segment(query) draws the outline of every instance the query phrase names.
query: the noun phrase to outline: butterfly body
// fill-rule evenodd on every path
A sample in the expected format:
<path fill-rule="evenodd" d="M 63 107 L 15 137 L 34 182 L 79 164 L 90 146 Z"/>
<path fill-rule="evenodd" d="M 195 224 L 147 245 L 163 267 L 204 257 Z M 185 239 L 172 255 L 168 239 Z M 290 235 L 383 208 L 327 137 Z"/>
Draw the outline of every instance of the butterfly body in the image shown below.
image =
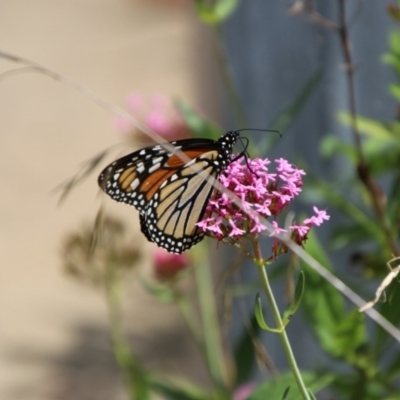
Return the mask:
<path fill-rule="evenodd" d="M 239 136 L 238 132 L 232 131 L 227 133 L 216 141 L 208 139 L 186 139 L 168 143 L 182 152 L 186 160 L 177 153 L 168 151 L 161 145 L 144 148 L 117 160 L 104 169 L 97 180 L 100 186 L 112 199 L 132 205 L 139 211 L 141 230 L 147 239 L 170 252 L 181 253 L 203 239 L 205 233 L 195 225 L 203 219 L 208 201 L 214 191 L 214 187 L 207 177 L 217 178 L 230 162 L 233 148 Z"/>

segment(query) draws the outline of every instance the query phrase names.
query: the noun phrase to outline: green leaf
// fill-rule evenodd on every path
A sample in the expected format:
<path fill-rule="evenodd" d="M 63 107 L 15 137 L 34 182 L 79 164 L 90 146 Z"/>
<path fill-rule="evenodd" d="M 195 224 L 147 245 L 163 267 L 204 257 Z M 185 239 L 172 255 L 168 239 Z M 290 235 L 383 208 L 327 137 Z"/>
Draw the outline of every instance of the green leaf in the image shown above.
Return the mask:
<path fill-rule="evenodd" d="M 361 357 L 363 347 L 365 347 L 367 343 L 367 339 L 365 321 L 365 315 L 356 309 L 354 309 L 341 319 L 340 323 L 336 325 L 334 334 L 336 338 L 336 348 L 330 353 L 333 355 L 344 359 L 351 365 L 364 369 L 368 367 L 368 361 Z"/>
<path fill-rule="evenodd" d="M 396 282 L 392 282 L 386 290 L 386 300 L 382 303 L 378 303 L 377 307 L 382 316 L 394 325 L 398 326 L 400 322 L 400 316 L 399 309 L 398 305 L 400 304 L 400 288 L 399 283 L 395 281 Z M 384 330 L 378 326 L 377 328 L 376 339 L 374 342 L 375 345 L 373 351 L 376 356 L 380 356 L 383 350 L 389 343 L 393 342 L 393 338 Z M 391 348 L 387 349 L 391 352 L 392 350 Z"/>
<path fill-rule="evenodd" d="M 290 373 L 284 373 L 276 379 L 267 381 L 258 386 L 247 400 L 264 400 L 269 399 L 273 400 L 282 398 L 282 394 L 290 387 L 290 400 L 302 400 L 303 398 L 299 391 L 293 375 Z M 309 372 L 302 372 L 302 377 L 304 382 L 308 389 L 315 393 L 329 385 L 334 380 L 334 375 L 328 374 L 321 374 Z"/>
<path fill-rule="evenodd" d="M 288 400 L 288 395 L 290 390 L 290 386 L 288 386 L 285 391 L 283 395 L 282 400 Z"/>
<path fill-rule="evenodd" d="M 214 140 L 218 139 L 221 136 L 222 132 L 217 125 L 210 121 L 209 121 L 202 117 L 185 103 L 184 101 L 180 100 L 176 100 L 175 104 L 182 117 L 194 136 L 200 138 L 206 138 Z"/>
<path fill-rule="evenodd" d="M 372 119 L 367 118 L 360 116 L 356 116 L 356 125 L 358 130 L 367 137 L 379 139 L 381 145 L 385 143 L 388 144 L 398 144 L 398 139 L 395 137 L 393 135 L 389 128 L 383 123 L 379 121 Z M 345 125 L 351 127 L 353 124 L 353 120 L 351 116 L 348 112 L 339 112 L 338 117 L 339 121 Z"/>
<path fill-rule="evenodd" d="M 234 356 L 236 368 L 236 373 L 235 386 L 239 386 L 250 379 L 254 366 L 256 357 L 256 353 L 253 341 L 253 338 L 258 337 L 260 327 L 256 320 L 255 314 L 250 321 L 250 326 L 243 329 L 242 335 L 236 347 L 234 352 Z"/>
<path fill-rule="evenodd" d="M 152 390 L 164 396 L 168 399 L 175 400 L 207 400 L 213 397 L 208 392 L 201 390 L 198 386 L 191 383 L 185 380 L 174 378 L 172 382 L 167 381 L 159 378 L 153 375 L 150 375 L 148 381 L 149 379 L 149 384 Z"/>
<path fill-rule="evenodd" d="M 400 60 L 398 56 L 391 54 L 387 54 L 389 53 L 382 55 L 381 61 L 385 64 L 392 66 L 394 68 L 395 68 L 397 74 L 399 74 L 400 72 Z"/>
<path fill-rule="evenodd" d="M 176 296 L 173 290 L 171 290 L 168 286 L 154 285 L 156 284 L 150 282 L 143 279 L 141 281 L 142 284 L 148 292 L 160 301 L 164 303 L 170 303 L 175 302 L 176 298 Z"/>
<path fill-rule="evenodd" d="M 283 313 L 282 318 L 284 327 L 285 326 L 286 326 L 290 320 L 297 310 L 299 306 L 304 293 L 305 281 L 305 277 L 303 271 L 300 271 L 300 273 L 298 281 L 296 285 L 294 297 L 293 301 L 290 303 Z"/>
<path fill-rule="evenodd" d="M 237 7 L 239 3 L 239 0 L 220 0 L 216 2 L 214 10 L 214 14 L 215 14 L 218 20 L 218 22 L 221 22 L 227 18 L 234 12 Z"/>
<path fill-rule="evenodd" d="M 196 0 L 195 3 L 197 12 L 199 17 L 201 21 L 207 24 L 214 25 L 218 24 L 229 17 L 235 10 L 239 4 L 239 0 L 214 0 L 210 5 L 210 1 L 202 0 Z"/>
<path fill-rule="evenodd" d="M 400 198 L 400 174 L 394 178 L 388 199 L 387 203 L 388 203 L 387 211 L 388 215 L 388 220 L 392 222 L 392 223 L 397 220 L 397 222 L 400 215 L 400 202 L 398 201 Z"/>
<path fill-rule="evenodd" d="M 394 146 L 386 146 L 382 147 L 374 141 L 369 140 L 364 147 L 365 151 L 365 155 L 368 160 L 368 164 L 372 175 L 376 175 L 384 173 L 393 173 L 393 170 L 397 172 L 400 161 L 400 147 Z M 374 149 L 371 148 L 375 145 Z M 383 157 L 382 155 L 386 155 Z"/>
<path fill-rule="evenodd" d="M 264 330 L 266 330 L 272 332 L 280 332 L 281 330 L 273 328 L 270 328 L 266 323 L 264 319 L 260 294 L 258 292 L 255 299 L 255 308 L 254 313 L 257 321 L 260 327 Z"/>
<path fill-rule="evenodd" d="M 321 155 L 328 158 L 338 154 L 345 156 L 352 164 L 352 165 L 356 165 L 357 161 L 357 154 L 355 149 L 353 145 L 342 140 L 337 137 L 332 135 L 328 135 L 322 139 L 320 149 Z"/>
<path fill-rule="evenodd" d="M 394 98 L 398 101 L 400 101 L 400 85 L 396 83 L 392 84 L 389 87 L 390 92 Z"/>
<path fill-rule="evenodd" d="M 330 242 L 330 246 L 335 250 L 343 248 L 350 245 L 359 244 L 371 239 L 371 237 L 367 231 L 360 226 L 352 223 L 347 223 L 335 228 L 331 232 L 332 237 Z"/>
<path fill-rule="evenodd" d="M 391 52 L 392 52 L 397 55 L 400 55 L 400 32 L 399 32 L 396 30 L 392 30 L 389 37 L 389 43 Z"/>
<path fill-rule="evenodd" d="M 341 294 L 328 282 L 301 260 L 302 267 L 305 273 L 307 284 L 307 289 L 304 293 L 301 307 L 309 324 L 324 350 L 331 354 L 335 354 L 337 350 L 336 348 L 337 344 L 336 329 L 345 315 L 344 302 Z M 323 265 L 327 270 L 332 270 L 326 254 L 321 246 L 312 230 L 311 229 L 306 245 L 306 249 L 309 254 Z"/>
<path fill-rule="evenodd" d="M 397 352 L 397 356 L 394 357 L 392 361 L 389 365 L 386 371 L 386 376 L 389 381 L 396 381 L 400 375 L 400 358 L 398 355 L 398 350 Z"/>

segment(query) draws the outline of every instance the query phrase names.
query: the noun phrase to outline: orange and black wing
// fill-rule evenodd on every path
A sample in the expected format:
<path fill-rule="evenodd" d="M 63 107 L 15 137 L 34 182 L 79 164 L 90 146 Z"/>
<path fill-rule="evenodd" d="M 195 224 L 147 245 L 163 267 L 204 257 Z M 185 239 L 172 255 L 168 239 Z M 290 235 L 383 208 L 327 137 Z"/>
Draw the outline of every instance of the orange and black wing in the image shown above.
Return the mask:
<path fill-rule="evenodd" d="M 166 151 L 162 146 L 158 145 L 139 150 L 121 158 L 115 161 L 105 168 L 99 176 L 98 181 L 99 186 L 113 199 L 119 202 L 123 202 L 133 206 L 142 214 L 147 210 L 148 204 L 160 185 L 171 176 L 185 164 L 176 154 L 172 154 Z M 171 142 L 170 144 L 181 150 L 186 149 L 187 157 L 193 158 L 203 153 L 208 147 L 213 145 L 214 141 L 205 139 L 201 140 L 195 139 L 180 140 L 182 141 Z"/>
<path fill-rule="evenodd" d="M 183 152 L 190 161 L 183 161 L 178 154 L 169 152 L 159 145 L 142 149 L 117 160 L 104 169 L 100 175 L 98 181 L 101 188 L 116 201 L 124 202 L 133 206 L 139 211 L 141 229 L 148 240 L 153 242 L 171 252 L 180 253 L 190 248 L 204 237 L 204 233 L 196 225 L 203 217 L 209 199 L 213 191 L 213 185 L 206 177 L 216 178 L 229 162 L 233 146 L 238 136 L 238 132 L 229 132 L 217 141 L 205 139 L 189 139 L 169 143 Z"/>

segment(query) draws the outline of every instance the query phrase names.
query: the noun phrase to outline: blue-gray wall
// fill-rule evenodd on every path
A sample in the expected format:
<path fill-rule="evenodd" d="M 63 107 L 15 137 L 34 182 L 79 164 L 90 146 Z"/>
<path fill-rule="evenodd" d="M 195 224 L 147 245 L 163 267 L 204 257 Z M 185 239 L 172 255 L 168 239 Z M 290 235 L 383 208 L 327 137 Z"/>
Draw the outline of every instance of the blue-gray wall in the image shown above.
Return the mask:
<path fill-rule="evenodd" d="M 337 162 L 329 164 L 320 160 L 318 153 L 321 138 L 329 132 L 351 141 L 350 132 L 337 122 L 336 115 L 339 110 L 346 110 L 348 106 L 346 78 L 343 68 L 343 59 L 338 34 L 315 23 L 306 15 L 288 15 L 288 1 L 244 0 L 234 15 L 224 24 L 222 32 L 229 62 L 247 119 L 249 127 L 268 128 L 279 112 L 290 103 L 309 77 L 319 68 L 323 68 L 323 78 L 318 88 L 292 127 L 282 135 L 284 135 L 278 146 L 269 152 L 268 157 L 283 157 L 293 160 L 304 159 L 315 174 L 321 177 L 336 176 L 347 166 Z M 353 59 L 358 68 L 355 77 L 356 100 L 358 113 L 373 118 L 386 119 L 393 118 L 396 112 L 395 104 L 388 92 L 388 86 L 393 77 L 391 69 L 380 62 L 381 55 L 387 50 L 388 34 L 393 25 L 385 10 L 390 1 L 353 1 L 347 0 Z M 288 329 L 299 364 L 303 367 L 313 368 L 324 359 L 300 317 L 296 315 Z M 278 368 L 284 368 L 286 364 L 278 338 L 269 333 L 262 339 Z M 337 0 L 315 2 L 320 12 L 328 18 L 337 21 Z M 227 129 L 237 128 L 227 100 L 225 120 Z M 331 221 L 318 231 L 326 238 L 335 221 Z M 279 285 L 275 288 L 278 298 L 284 300 L 284 286 Z M 256 278 L 249 264 L 245 270 L 246 279 Z M 346 257 L 340 260 L 341 268 L 346 268 Z M 253 300 L 249 300 L 248 307 L 252 307 Z"/>

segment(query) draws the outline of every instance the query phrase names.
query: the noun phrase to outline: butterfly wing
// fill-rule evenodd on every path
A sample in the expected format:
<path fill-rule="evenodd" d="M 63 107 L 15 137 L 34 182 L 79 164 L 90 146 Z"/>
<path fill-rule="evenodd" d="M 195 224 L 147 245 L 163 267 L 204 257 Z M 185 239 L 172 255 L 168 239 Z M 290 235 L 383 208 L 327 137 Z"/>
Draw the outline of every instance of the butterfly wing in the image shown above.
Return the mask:
<path fill-rule="evenodd" d="M 204 232 L 195 225 L 203 218 L 208 201 L 214 189 L 212 183 L 205 176 L 217 178 L 219 171 L 212 162 L 218 157 L 218 150 L 212 150 L 186 164 L 159 186 L 157 191 L 149 202 L 146 213 L 140 216 L 142 231 L 149 240 L 171 252 L 180 253 L 188 249 L 204 238 Z"/>
<path fill-rule="evenodd" d="M 179 168 L 185 164 L 176 154 L 172 154 L 159 145 L 142 149 L 127 155 L 115 161 L 105 168 L 99 176 L 98 181 L 99 186 L 113 199 L 119 202 L 123 202 L 135 207 L 141 213 L 146 213 L 148 202 L 154 194 L 160 184 L 174 174 Z M 177 149 L 186 149 L 186 156 L 192 159 L 201 154 L 216 142 L 206 139 L 187 139 L 169 143 Z M 146 196 L 142 196 L 145 192 Z"/>
<path fill-rule="evenodd" d="M 205 139 L 188 139 L 169 143 L 176 148 L 181 150 L 190 161 L 186 162 L 177 154 L 169 152 L 159 145 L 142 149 L 117 160 L 104 169 L 98 180 L 100 187 L 114 200 L 132 205 L 139 211 L 141 230 L 148 240 L 153 242 L 171 252 L 180 253 L 188 249 L 204 238 L 204 232 L 195 225 L 203 218 L 208 201 L 213 191 L 213 185 L 205 176 L 216 178 L 229 162 L 231 153 L 238 136 L 238 132 L 229 132 L 216 141 Z"/>

